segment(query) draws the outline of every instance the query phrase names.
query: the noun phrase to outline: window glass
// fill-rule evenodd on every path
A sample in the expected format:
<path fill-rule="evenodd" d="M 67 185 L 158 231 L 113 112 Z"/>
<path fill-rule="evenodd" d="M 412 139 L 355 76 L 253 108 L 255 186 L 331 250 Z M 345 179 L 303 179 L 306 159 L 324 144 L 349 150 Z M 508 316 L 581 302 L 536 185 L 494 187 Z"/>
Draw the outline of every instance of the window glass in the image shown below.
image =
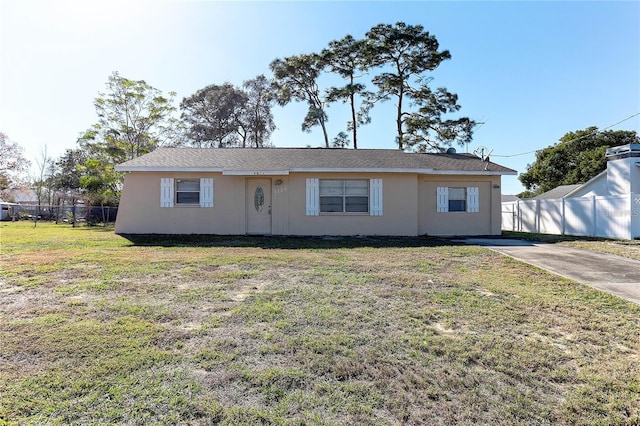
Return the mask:
<path fill-rule="evenodd" d="M 199 204 L 200 198 L 200 181 L 196 179 L 197 180 L 191 180 L 181 179 L 176 181 L 176 204 Z"/>
<path fill-rule="evenodd" d="M 449 211 L 452 212 L 462 212 L 466 211 L 466 201 L 462 200 L 449 200 Z"/>
<path fill-rule="evenodd" d="M 466 188 L 448 188 L 449 203 L 449 207 L 448 212 L 466 212 Z"/>
<path fill-rule="evenodd" d="M 176 195 L 176 203 L 179 204 L 198 204 L 199 202 L 199 193 L 195 192 L 177 192 Z"/>
<path fill-rule="evenodd" d="M 448 189 L 449 199 L 452 200 L 465 200 L 466 198 L 466 192 L 465 188 L 450 188 Z"/>
<path fill-rule="evenodd" d="M 369 204 L 368 197 L 346 197 L 345 202 L 345 208 L 346 212 L 361 212 L 365 213 L 368 212 L 368 208 Z"/>
<path fill-rule="evenodd" d="M 343 197 L 328 197 L 320 197 L 320 212 L 343 212 Z"/>
<path fill-rule="evenodd" d="M 343 185 L 343 181 L 339 180 L 320 180 L 320 196 L 327 195 L 343 195 L 343 191 L 344 189 Z"/>
<path fill-rule="evenodd" d="M 320 180 L 319 184 L 320 212 L 327 213 L 365 213 L 369 211 L 369 180 Z"/>
<path fill-rule="evenodd" d="M 199 192 L 200 188 L 200 184 L 199 180 L 177 180 L 177 191 L 184 191 Z"/>
<path fill-rule="evenodd" d="M 346 195 L 357 195 L 368 196 L 368 182 L 365 180 L 350 180 L 345 182 L 345 191 Z"/>

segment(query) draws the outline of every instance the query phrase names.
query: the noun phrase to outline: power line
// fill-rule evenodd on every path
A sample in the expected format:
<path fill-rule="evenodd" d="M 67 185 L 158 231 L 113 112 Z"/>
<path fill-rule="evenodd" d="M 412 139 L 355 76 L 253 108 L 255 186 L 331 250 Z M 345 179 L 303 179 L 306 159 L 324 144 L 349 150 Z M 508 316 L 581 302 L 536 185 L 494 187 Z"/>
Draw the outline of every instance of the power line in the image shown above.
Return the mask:
<path fill-rule="evenodd" d="M 602 129 L 601 131 L 604 130 L 606 130 L 632 118 L 636 116 L 640 115 L 640 111 L 639 113 L 636 113 L 624 119 L 609 126 Z"/>
<path fill-rule="evenodd" d="M 588 137 L 608 129 L 613 127 L 630 119 L 640 115 L 640 111 L 622 120 L 608 126 L 602 129 L 596 130 L 594 132 L 563 142 L 564 143 L 569 143 Z M 520 153 L 508 155 L 503 155 L 493 154 L 492 157 L 500 157 L 505 158 L 514 157 L 531 154 L 541 150 L 542 149 L 536 149 L 531 151 Z"/>

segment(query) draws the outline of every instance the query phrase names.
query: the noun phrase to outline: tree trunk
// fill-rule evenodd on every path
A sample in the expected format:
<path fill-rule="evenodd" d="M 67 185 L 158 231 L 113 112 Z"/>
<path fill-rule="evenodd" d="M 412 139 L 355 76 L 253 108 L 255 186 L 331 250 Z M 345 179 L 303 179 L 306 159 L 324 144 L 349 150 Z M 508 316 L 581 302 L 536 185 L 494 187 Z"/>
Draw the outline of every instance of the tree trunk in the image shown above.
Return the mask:
<path fill-rule="evenodd" d="M 397 141 L 399 150 L 404 150 L 403 136 L 402 121 L 402 104 L 404 91 L 404 87 L 405 86 L 401 85 L 398 97 L 398 105 L 396 122 L 397 126 Z"/>
<path fill-rule="evenodd" d="M 105 214 L 104 205 L 102 201 L 101 203 L 101 208 L 103 223 L 103 227 L 105 227 L 107 226 L 107 222 Z"/>
<path fill-rule="evenodd" d="M 56 214 L 56 219 L 55 223 L 58 224 L 60 219 L 61 202 L 63 206 L 63 198 L 59 196 L 58 200 Z"/>
<path fill-rule="evenodd" d="M 325 123 L 325 121 L 322 117 L 319 121 L 323 131 L 325 142 L 325 144 L 326 148 L 330 148 L 328 135 Z"/>
<path fill-rule="evenodd" d="M 352 115 L 353 139 L 353 149 L 357 149 L 357 116 L 355 108 L 355 97 L 354 93 L 351 93 L 350 95 L 351 111 Z M 353 78 L 352 80 L 352 85 L 353 83 Z"/>

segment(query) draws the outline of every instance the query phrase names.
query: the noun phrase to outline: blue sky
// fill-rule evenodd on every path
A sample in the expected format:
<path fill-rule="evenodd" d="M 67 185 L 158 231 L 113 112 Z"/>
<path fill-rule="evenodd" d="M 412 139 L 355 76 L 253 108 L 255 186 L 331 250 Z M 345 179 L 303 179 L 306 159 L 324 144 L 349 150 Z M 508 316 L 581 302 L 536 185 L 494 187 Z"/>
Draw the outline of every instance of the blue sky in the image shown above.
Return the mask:
<path fill-rule="evenodd" d="M 220 2 L 198 1 L 62 1 L 0 0 L 0 130 L 25 148 L 27 156 L 34 160 L 46 144 L 49 153 L 56 157 L 75 145 L 78 135 L 96 121 L 93 101 L 113 71 L 133 80 L 142 79 L 163 92 L 177 91 L 176 103 L 206 85 L 227 82 L 238 84 L 261 73 L 269 75 L 268 65 L 274 58 L 319 51 L 331 41 L 350 34 L 359 39 L 375 24 L 402 22 L 422 25 L 453 55 L 432 74 L 434 87 L 442 86 L 459 95 L 460 114 L 485 123 L 476 130 L 470 151 L 482 145 L 493 151 L 493 160 L 522 173 L 535 158 L 534 151 L 555 143 L 565 133 L 594 125 L 603 128 L 636 115 L 611 129 L 640 131 L 640 71 L 640 2 L 337 2 Z M 306 109 L 301 103 L 273 109 L 278 127 L 271 140 L 277 146 L 323 146 L 321 131 L 305 134 L 299 129 Z M 375 107 L 371 124 L 362 128 L 358 141 L 361 148 L 394 148 L 393 102 Z M 329 107 L 329 132 L 333 137 L 344 128 L 348 112 L 338 104 Z M 518 193 L 523 189 L 516 177 L 503 177 L 503 193 Z"/>

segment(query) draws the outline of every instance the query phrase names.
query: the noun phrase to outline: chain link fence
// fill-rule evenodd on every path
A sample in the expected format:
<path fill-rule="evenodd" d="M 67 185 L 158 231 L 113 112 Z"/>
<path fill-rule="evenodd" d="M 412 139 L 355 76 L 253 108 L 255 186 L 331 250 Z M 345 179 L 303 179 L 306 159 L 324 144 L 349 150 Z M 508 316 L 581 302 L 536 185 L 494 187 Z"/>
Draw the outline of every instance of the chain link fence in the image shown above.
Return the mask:
<path fill-rule="evenodd" d="M 91 225 L 115 223 L 117 215 L 118 207 L 104 206 L 87 206 L 83 205 L 69 206 L 56 206 L 11 204 L 8 208 L 6 212 L 3 212 L 2 220 L 9 221 L 24 220 L 41 221 L 48 221 L 58 223 L 86 223 Z"/>

